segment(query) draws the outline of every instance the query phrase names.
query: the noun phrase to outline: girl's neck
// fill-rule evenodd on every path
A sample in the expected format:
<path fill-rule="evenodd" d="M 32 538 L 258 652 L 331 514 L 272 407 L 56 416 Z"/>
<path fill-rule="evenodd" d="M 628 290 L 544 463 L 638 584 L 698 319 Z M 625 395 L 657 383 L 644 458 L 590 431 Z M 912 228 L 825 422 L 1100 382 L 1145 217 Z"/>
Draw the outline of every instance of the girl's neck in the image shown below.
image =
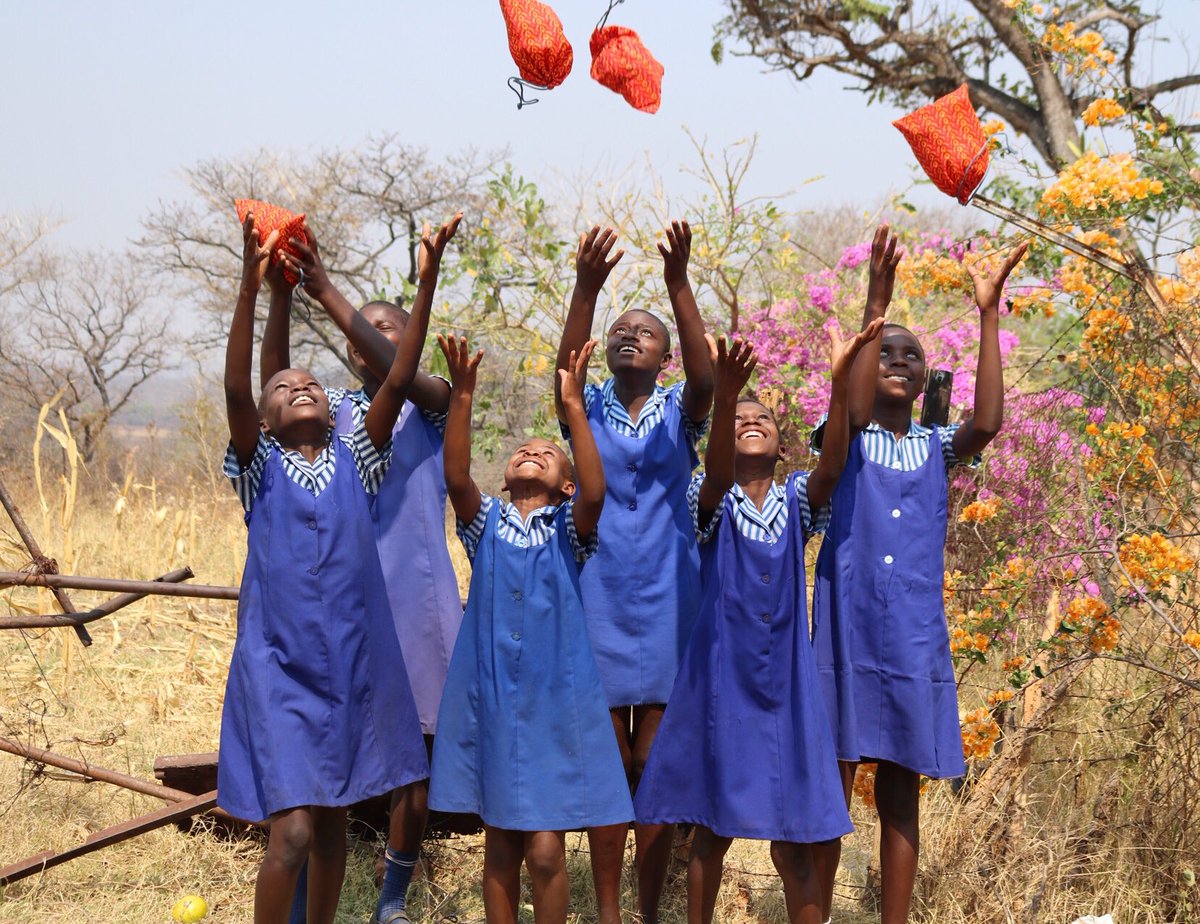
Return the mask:
<path fill-rule="evenodd" d="M 763 507 L 771 489 L 774 485 L 774 477 L 777 460 L 736 460 L 736 462 L 736 480 L 741 489 L 760 511 Z"/>
<path fill-rule="evenodd" d="M 872 411 L 872 420 L 885 430 L 899 437 L 905 436 L 909 433 L 912 421 L 913 402 L 884 402 L 876 398 Z"/>
<path fill-rule="evenodd" d="M 515 488 L 509 488 L 509 501 L 519 512 L 523 520 L 528 518 L 529 514 L 539 509 L 549 506 L 556 506 L 561 500 L 550 496 L 550 492 L 543 487 L 530 485 L 520 485 Z"/>
<path fill-rule="evenodd" d="M 649 397 L 654 394 L 657 382 L 657 373 L 653 377 L 638 375 L 627 375 L 622 379 L 614 376 L 614 393 L 618 400 L 626 410 L 632 421 L 636 424 L 641 411 Z"/>
<path fill-rule="evenodd" d="M 299 453 L 311 464 L 319 457 L 321 453 L 328 445 L 328 428 L 326 428 L 319 439 L 314 434 L 307 434 L 301 437 L 289 433 L 287 440 L 277 435 L 276 438 L 285 450 Z"/>

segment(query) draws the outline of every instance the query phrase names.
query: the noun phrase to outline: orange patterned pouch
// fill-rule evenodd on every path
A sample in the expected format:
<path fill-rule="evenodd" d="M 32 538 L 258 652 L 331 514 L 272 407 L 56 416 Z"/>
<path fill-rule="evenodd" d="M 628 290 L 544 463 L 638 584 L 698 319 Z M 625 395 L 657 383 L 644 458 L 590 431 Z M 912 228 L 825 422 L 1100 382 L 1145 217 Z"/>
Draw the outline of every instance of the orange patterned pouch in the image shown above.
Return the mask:
<path fill-rule="evenodd" d="M 591 76 L 603 85 L 621 95 L 637 110 L 649 113 L 657 112 L 661 102 L 661 87 L 664 67 L 647 49 L 636 32 L 624 26 L 605 26 L 595 29 L 589 42 L 592 56 Z"/>
<path fill-rule="evenodd" d="M 551 7 L 537 0 L 499 0 L 506 26 L 510 52 L 520 74 L 519 78 L 510 78 L 509 84 L 519 96 L 518 108 L 538 101 L 525 99 L 523 92 L 525 86 L 548 90 L 560 85 L 570 73 L 573 65 L 573 49 L 566 37 L 560 19 Z"/>
<path fill-rule="evenodd" d="M 906 138 L 922 168 L 940 191 L 955 197 L 962 205 L 968 203 L 982 182 L 989 164 L 988 140 L 969 98 L 967 84 L 963 85 L 952 92 L 893 122 Z"/>
<path fill-rule="evenodd" d="M 297 215 L 281 207 L 251 199 L 237 199 L 235 203 L 239 220 L 243 225 L 247 215 L 253 211 L 260 241 L 265 240 L 275 229 L 281 232 L 272 250 L 271 261 L 278 261 L 281 250 L 295 256 L 299 256 L 289 242 L 292 237 L 299 240 L 307 246 L 309 241 L 305 228 L 305 214 Z M 300 279 L 290 270 L 285 269 L 284 276 L 290 284 L 296 285 Z"/>

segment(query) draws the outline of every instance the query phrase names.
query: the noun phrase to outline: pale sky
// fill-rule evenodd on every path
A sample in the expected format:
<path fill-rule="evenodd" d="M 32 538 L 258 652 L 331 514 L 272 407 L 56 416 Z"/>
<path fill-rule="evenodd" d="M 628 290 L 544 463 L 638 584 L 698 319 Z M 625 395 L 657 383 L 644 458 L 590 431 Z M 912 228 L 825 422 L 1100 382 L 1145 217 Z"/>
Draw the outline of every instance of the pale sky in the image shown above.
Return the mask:
<path fill-rule="evenodd" d="M 798 209 L 850 203 L 867 207 L 907 187 L 915 171 L 910 151 L 890 121 L 902 113 L 843 89 L 850 81 L 829 73 L 800 84 L 784 73 L 767 74 L 759 61 L 728 56 L 720 67 L 709 57 L 714 24 L 725 11 L 719 0 L 631 0 L 616 8 L 610 21 L 634 27 L 666 68 L 662 109 L 654 116 L 639 113 L 589 77 L 588 36 L 606 1 L 558 0 L 554 5 L 575 48 L 575 69 L 565 84 L 520 113 L 504 81 L 514 72 L 498 3 L 493 0 L 314 2 L 102 2 L 6 0 L 0 7 L 0 37 L 4 45 L 3 143 L 0 147 L 0 211 L 51 213 L 66 222 L 55 239 L 66 245 L 119 247 L 140 233 L 139 220 L 160 200 L 186 196 L 179 169 L 199 161 L 267 148 L 302 153 L 333 145 L 350 146 L 372 133 L 395 131 L 436 153 L 508 145 L 516 168 L 552 193 L 557 177 L 594 171 L 609 177 L 649 157 L 670 187 L 689 188 L 680 166 L 695 163 L 683 126 L 719 147 L 757 132 L 759 149 L 745 192 L 755 195 L 799 190 L 787 203 Z M 1187 71 L 1184 48 L 1200 34 L 1200 0 L 1160 0 L 1166 20 L 1154 51 L 1158 78 Z M 928 187 L 913 194 L 919 204 L 953 204 Z M 1194 93 L 1181 115 L 1200 108 Z"/>

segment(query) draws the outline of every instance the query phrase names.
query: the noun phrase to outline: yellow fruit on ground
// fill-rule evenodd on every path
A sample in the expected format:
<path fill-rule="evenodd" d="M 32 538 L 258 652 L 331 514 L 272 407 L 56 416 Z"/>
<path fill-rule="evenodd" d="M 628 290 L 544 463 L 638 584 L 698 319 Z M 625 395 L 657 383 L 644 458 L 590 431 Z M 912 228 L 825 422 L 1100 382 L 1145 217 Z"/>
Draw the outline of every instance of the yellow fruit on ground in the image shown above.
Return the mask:
<path fill-rule="evenodd" d="M 193 924 L 202 920 L 208 914 L 208 907 L 204 898 L 198 895 L 187 895 L 177 901 L 172 910 L 172 919 L 183 924 Z"/>

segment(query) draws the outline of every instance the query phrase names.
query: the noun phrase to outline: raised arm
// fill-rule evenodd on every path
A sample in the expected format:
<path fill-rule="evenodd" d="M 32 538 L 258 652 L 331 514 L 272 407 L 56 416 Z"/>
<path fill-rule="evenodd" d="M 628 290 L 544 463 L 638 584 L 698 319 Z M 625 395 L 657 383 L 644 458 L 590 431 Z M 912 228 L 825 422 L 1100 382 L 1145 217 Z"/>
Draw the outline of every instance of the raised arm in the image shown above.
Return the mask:
<path fill-rule="evenodd" d="M 845 464 L 852 429 L 849 418 L 848 407 L 849 380 L 858 355 L 873 348 L 878 353 L 878 339 L 885 320 L 881 316 L 872 320 L 849 341 L 843 341 L 836 320 L 828 327 L 831 355 L 831 393 L 819 460 L 807 483 L 807 492 L 810 508 L 814 513 L 829 502 Z"/>
<path fill-rule="evenodd" d="M 704 476 L 699 495 L 701 525 L 705 524 L 736 480 L 736 411 L 739 397 L 757 363 L 757 357 L 751 345 L 737 338 L 728 349 L 724 335 L 716 340 L 706 335 L 706 349 L 709 355 L 714 381 L 713 412 L 709 437 L 705 455 Z"/>
<path fill-rule="evenodd" d="M 305 228 L 311 244 L 307 245 L 297 239 L 291 239 L 291 244 L 298 257 L 285 256 L 296 270 L 303 272 L 306 293 L 319 303 L 361 357 L 364 365 L 381 382 L 387 378 L 396 355 L 397 350 L 341 293 L 332 282 L 323 264 L 317 240 L 311 229 Z M 445 382 L 418 370 L 415 374 L 408 396 L 421 409 L 431 411 L 444 411 L 448 407 L 449 389 Z M 416 296 L 419 301 L 422 296 L 420 285 Z M 427 297 L 432 305 L 432 289 Z"/>
<path fill-rule="evenodd" d="M 254 226 L 254 215 L 249 213 L 243 225 L 243 273 L 228 336 L 224 380 L 230 437 L 240 465 L 246 466 L 253 457 L 260 433 L 259 416 L 253 393 L 251 375 L 253 344 L 254 310 L 267 262 L 279 232 L 274 232 L 262 243 Z"/>
<path fill-rule="evenodd" d="M 418 259 L 419 288 L 410 317 L 403 331 L 392 362 L 366 414 L 365 425 L 372 442 L 380 449 L 390 438 L 416 373 L 427 334 L 432 304 L 442 257 L 447 244 L 454 236 L 462 217 L 460 211 L 433 236 L 428 222 L 423 227 Z"/>
<path fill-rule="evenodd" d="M 285 260 L 278 259 L 269 262 L 263 275 L 271 294 L 266 324 L 260 349 L 260 388 L 265 387 L 266 383 L 279 371 L 290 368 L 290 351 L 289 328 L 290 324 L 293 286 L 284 276 Z"/>
<path fill-rule="evenodd" d="M 896 269 L 903 255 L 898 246 L 898 236 L 889 233 L 889 227 L 885 224 L 877 228 L 872 243 L 869 271 L 868 290 L 862 326 L 863 331 L 876 319 L 883 319 L 891 300 L 894 287 Z M 881 324 L 870 349 L 861 349 L 850 371 L 848 387 L 849 427 L 856 433 L 870 425 L 879 372 L 880 338 Z"/>
<path fill-rule="evenodd" d="M 556 372 L 554 384 L 556 413 L 560 422 L 567 423 L 561 395 L 561 379 L 557 371 L 569 370 L 571 353 L 578 354 L 590 338 L 598 295 L 611 271 L 624 255 L 624 250 L 618 250 L 610 260 L 608 255 L 616 241 L 616 234 L 611 227 L 602 230 L 597 226 L 581 236 L 576 259 L 577 276 L 556 360 Z"/>
<path fill-rule="evenodd" d="M 703 421 L 707 416 L 713 400 L 714 387 L 713 368 L 703 322 L 688 277 L 687 268 L 690 257 L 692 234 L 688 222 L 676 220 L 664 231 L 670 248 L 659 242 L 657 246 L 664 261 L 664 277 L 679 336 L 680 357 L 685 376 L 685 385 L 682 397 L 682 410 L 692 421 Z"/>
<path fill-rule="evenodd" d="M 444 471 L 449 498 L 456 517 L 462 523 L 468 524 L 473 521 L 482 503 L 481 494 L 471 475 L 471 448 L 472 406 L 478 367 L 483 355 L 482 348 L 472 357 L 465 337 L 456 338 L 451 335 L 438 335 L 438 343 L 447 361 L 452 387 L 443 447 Z"/>
<path fill-rule="evenodd" d="M 603 466 L 591 429 L 586 418 L 583 395 L 589 360 L 597 344 L 596 340 L 588 340 L 578 353 L 572 352 L 568 358 L 568 368 L 558 370 L 561 398 L 567 425 L 571 430 L 576 478 L 576 491 L 574 495 L 573 514 L 577 535 L 584 540 L 592 534 L 598 523 L 605 499 L 606 484 Z"/>
<path fill-rule="evenodd" d="M 958 459 L 968 459 L 982 451 L 1000 431 L 1003 421 L 1003 379 L 999 341 L 999 304 L 1007 278 L 1028 250 L 1028 242 L 1022 242 L 1010 251 L 996 270 L 990 273 L 976 265 L 967 266 L 974 283 L 975 299 L 980 312 L 980 351 L 977 369 L 973 416 L 961 425 L 955 433 L 952 445 Z"/>

